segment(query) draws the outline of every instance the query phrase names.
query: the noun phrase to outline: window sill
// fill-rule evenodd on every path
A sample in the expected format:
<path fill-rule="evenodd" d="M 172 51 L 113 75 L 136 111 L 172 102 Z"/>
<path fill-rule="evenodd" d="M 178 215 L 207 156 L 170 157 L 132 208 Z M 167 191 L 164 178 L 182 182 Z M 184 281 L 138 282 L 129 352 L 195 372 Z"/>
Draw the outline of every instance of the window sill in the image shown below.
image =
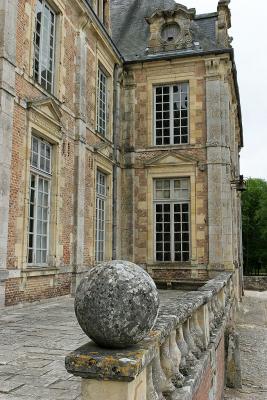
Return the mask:
<path fill-rule="evenodd" d="M 190 262 L 154 262 L 150 264 L 147 264 L 147 268 L 150 269 L 163 269 L 161 270 L 175 269 L 179 270 L 180 269 L 204 269 L 191 264 Z"/>
<path fill-rule="evenodd" d="M 94 131 L 96 132 L 94 132 L 97 137 L 108 144 L 112 146 L 113 144 L 113 142 L 106 136 L 100 133 L 96 130 Z"/>
<path fill-rule="evenodd" d="M 58 97 L 55 93 L 47 91 L 44 87 L 39 84 L 33 77 L 29 75 L 24 72 L 23 75 L 23 77 L 37 89 L 45 95 L 45 96 L 49 98 L 53 98 L 56 102 L 61 104 L 62 102 L 62 101 L 59 96 Z"/>
<path fill-rule="evenodd" d="M 55 275 L 59 273 L 59 269 L 57 267 L 45 266 L 27 266 L 26 268 L 27 269 L 21 270 L 21 275 L 24 276 L 34 277 L 35 276 L 42 276 Z"/>
<path fill-rule="evenodd" d="M 191 147 L 197 148 L 201 148 L 204 146 L 196 144 L 192 144 L 188 143 L 190 144 L 185 144 L 169 145 L 155 146 L 157 145 L 148 146 L 145 148 L 139 148 L 134 151 L 138 153 L 150 151 L 148 152 L 154 152 L 155 150 L 160 151 L 166 151 L 175 150 L 179 149 L 179 150 L 183 149 L 185 150 Z"/>

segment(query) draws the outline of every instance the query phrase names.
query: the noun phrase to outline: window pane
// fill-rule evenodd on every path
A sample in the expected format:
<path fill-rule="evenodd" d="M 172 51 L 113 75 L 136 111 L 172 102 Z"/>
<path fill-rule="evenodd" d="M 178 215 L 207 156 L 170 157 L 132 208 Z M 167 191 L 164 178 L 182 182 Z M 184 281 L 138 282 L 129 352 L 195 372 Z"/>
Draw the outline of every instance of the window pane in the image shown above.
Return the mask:
<path fill-rule="evenodd" d="M 49 202 L 49 181 L 38 175 L 31 174 L 30 186 L 31 184 L 30 193 L 29 218 L 28 237 L 28 263 L 31 264 L 35 263 L 38 264 L 45 264 L 47 259 L 48 247 L 48 224 Z"/>
<path fill-rule="evenodd" d="M 188 114 L 188 83 L 183 83 L 170 86 L 155 87 L 154 103 L 155 117 L 155 144 L 158 145 L 181 144 L 187 144 L 188 142 L 189 127 Z"/>
<path fill-rule="evenodd" d="M 106 196 L 107 191 L 106 182 L 106 175 L 97 170 L 96 183 L 96 191 L 97 195 L 96 202 L 96 221 L 95 244 L 95 255 L 96 261 L 100 262 L 104 260 L 104 254 L 105 232 L 105 218 Z"/>
<path fill-rule="evenodd" d="M 156 261 L 166 262 L 183 261 L 189 261 L 190 255 L 190 247 L 189 204 L 189 179 L 181 178 L 179 179 L 156 179 L 154 183 L 155 217 L 154 215 L 155 227 L 155 249 Z M 168 193 L 168 201 L 165 200 L 165 193 Z M 160 198 L 162 202 L 158 202 Z"/>
<path fill-rule="evenodd" d="M 97 99 L 97 131 L 103 135 L 106 135 L 107 121 L 107 78 L 103 71 L 100 69 L 98 69 L 98 78 Z"/>
<path fill-rule="evenodd" d="M 36 80 L 47 90 L 51 92 L 52 89 L 54 68 L 55 27 L 55 13 L 48 4 L 44 1 L 38 0 L 36 8 L 35 35 L 34 38 L 35 46 L 34 69 L 34 75 Z"/>

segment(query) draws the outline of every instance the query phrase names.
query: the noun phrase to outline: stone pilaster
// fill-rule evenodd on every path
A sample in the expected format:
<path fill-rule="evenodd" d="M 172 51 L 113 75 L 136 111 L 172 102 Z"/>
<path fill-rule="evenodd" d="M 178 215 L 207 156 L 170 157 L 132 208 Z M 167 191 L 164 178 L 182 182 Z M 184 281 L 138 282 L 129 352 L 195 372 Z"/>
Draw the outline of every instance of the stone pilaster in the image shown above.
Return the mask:
<path fill-rule="evenodd" d="M 208 213 L 209 235 L 209 265 L 211 269 L 215 269 L 232 268 L 233 264 L 232 235 L 232 207 L 231 184 L 231 168 L 230 145 L 230 125 L 228 84 L 224 81 L 225 71 L 225 66 L 219 58 L 206 60 L 206 85 L 207 129 L 207 153 L 208 175 L 208 200 L 209 208 Z"/>
<path fill-rule="evenodd" d="M 10 187 L 11 162 L 13 127 L 14 98 L 15 96 L 15 75 L 16 53 L 16 30 L 17 8 L 17 0 L 5 0 L 0 2 L 0 221 L 1 225 L 0 234 L 0 306 L 4 303 L 5 295 L 4 285 L 8 276 L 7 269 L 8 226 Z"/>
<path fill-rule="evenodd" d="M 76 288 L 77 278 L 77 274 L 83 265 L 84 255 L 84 223 L 85 217 L 84 213 L 85 207 L 85 187 L 86 183 L 85 176 L 86 146 L 86 96 L 87 50 L 86 35 L 84 31 L 80 30 L 77 34 L 77 38 L 76 42 L 77 46 L 76 65 L 76 91 L 75 95 L 76 113 L 75 167 L 74 176 L 75 185 L 74 228 L 74 238 L 73 242 L 74 248 L 74 269 L 72 291 L 74 293 Z"/>
<path fill-rule="evenodd" d="M 122 197 L 121 234 L 122 241 L 121 254 L 122 258 L 130 261 L 134 261 L 135 224 L 134 214 L 135 202 L 135 194 L 134 190 L 135 172 L 134 168 L 135 156 L 134 150 L 135 148 L 135 109 L 136 87 L 134 75 L 131 71 L 125 75 L 124 93 L 125 99 L 124 105 L 123 126 L 123 153 L 125 169 L 123 170 L 122 185 L 123 190 L 121 195 Z"/>

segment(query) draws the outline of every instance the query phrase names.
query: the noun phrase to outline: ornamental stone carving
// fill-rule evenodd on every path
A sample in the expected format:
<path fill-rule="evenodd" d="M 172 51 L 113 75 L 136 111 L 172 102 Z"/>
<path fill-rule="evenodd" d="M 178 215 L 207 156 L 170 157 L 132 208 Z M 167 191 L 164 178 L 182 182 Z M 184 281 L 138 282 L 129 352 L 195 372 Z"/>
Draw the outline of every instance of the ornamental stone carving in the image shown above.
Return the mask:
<path fill-rule="evenodd" d="M 157 10 L 149 17 L 145 19 L 150 26 L 150 37 L 148 45 L 148 52 L 153 53 L 165 51 L 172 51 L 182 49 L 187 49 L 193 47 L 193 39 L 190 30 L 191 20 L 195 17 L 196 9 L 187 9 L 184 5 L 177 4 L 173 9 L 167 10 Z"/>
<path fill-rule="evenodd" d="M 231 47 L 232 38 L 229 36 L 228 31 L 231 27 L 231 13 L 229 8 L 230 0 L 220 0 L 218 4 L 218 8 L 217 9 L 218 13 L 217 34 L 217 40 L 219 45 L 227 48 Z"/>

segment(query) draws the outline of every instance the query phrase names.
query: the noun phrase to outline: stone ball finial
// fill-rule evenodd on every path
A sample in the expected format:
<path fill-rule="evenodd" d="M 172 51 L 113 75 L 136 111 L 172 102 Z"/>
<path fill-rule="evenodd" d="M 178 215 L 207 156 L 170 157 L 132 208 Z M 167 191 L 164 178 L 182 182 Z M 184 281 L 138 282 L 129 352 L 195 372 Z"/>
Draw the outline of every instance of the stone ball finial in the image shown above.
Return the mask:
<path fill-rule="evenodd" d="M 75 311 L 78 322 L 85 333 L 89 337 L 100 346 L 108 348 L 124 348 L 137 343 L 145 337 L 153 327 L 157 317 L 159 308 L 159 296 L 154 282 L 150 276 L 141 268 L 135 264 L 127 261 L 111 261 L 100 264 L 92 269 L 80 283 L 77 289 L 75 299 Z"/>

